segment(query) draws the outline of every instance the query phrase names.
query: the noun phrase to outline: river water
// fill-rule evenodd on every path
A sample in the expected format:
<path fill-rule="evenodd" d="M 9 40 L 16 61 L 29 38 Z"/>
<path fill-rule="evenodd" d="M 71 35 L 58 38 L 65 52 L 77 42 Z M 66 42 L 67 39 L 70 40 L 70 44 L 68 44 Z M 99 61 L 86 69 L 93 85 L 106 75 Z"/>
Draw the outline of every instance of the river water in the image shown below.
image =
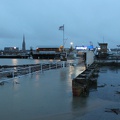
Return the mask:
<path fill-rule="evenodd" d="M 59 60 L 46 60 L 32 59 L 0 59 L 0 65 L 17 65 L 30 64 L 34 64 L 45 63 L 57 61 Z"/>
<path fill-rule="evenodd" d="M 34 73 L 22 76 L 12 79 L 8 80 L 3 86 L 0 86 L 0 120 L 119 120 L 120 118 L 120 114 L 116 115 L 115 113 L 109 112 L 105 112 L 106 107 L 107 108 L 120 108 L 120 94 L 116 94 L 116 91 L 120 91 L 120 68 L 110 67 L 101 67 L 100 69 L 99 76 L 97 82 L 97 86 L 105 85 L 105 87 L 100 87 L 94 88 L 90 90 L 89 96 L 85 97 L 73 97 L 72 92 L 72 79 L 82 72 L 84 69 L 84 64 L 79 64 L 81 65 L 66 67 L 68 68 L 60 68 L 60 69 L 44 71 L 43 73 L 39 72 Z M 33 64 L 33 63 L 37 64 L 43 62 L 51 62 L 49 61 L 43 60 L 21 59 L 0 59 L 0 60 L 1 65 L 5 65 L 28 64 Z M 19 82 L 19 84 L 15 84 L 14 80 Z M 75 61 L 69 61 L 72 62 L 77 62 Z"/>

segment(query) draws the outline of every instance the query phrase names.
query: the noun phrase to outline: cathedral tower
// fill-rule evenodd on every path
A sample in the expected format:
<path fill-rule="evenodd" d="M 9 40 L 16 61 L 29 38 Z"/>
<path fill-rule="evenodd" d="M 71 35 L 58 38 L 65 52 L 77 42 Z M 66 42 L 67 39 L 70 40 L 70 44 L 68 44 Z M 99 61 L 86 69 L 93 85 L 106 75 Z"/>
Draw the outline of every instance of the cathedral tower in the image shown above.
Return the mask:
<path fill-rule="evenodd" d="M 23 40 L 22 47 L 22 51 L 25 51 L 26 49 L 25 39 L 25 35 L 23 35 Z"/>

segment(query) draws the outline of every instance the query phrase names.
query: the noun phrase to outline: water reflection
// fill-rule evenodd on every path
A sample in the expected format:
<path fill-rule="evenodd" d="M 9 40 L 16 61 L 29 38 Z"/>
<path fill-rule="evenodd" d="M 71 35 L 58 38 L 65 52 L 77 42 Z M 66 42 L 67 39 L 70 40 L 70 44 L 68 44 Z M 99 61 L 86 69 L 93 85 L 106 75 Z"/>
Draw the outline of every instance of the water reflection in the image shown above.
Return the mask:
<path fill-rule="evenodd" d="M 36 72 L 36 77 L 35 81 L 38 81 L 40 78 L 40 72 Z"/>
<path fill-rule="evenodd" d="M 74 111 L 82 109 L 87 107 L 88 101 L 89 99 L 86 97 L 73 97 L 72 102 L 72 110 Z"/>
<path fill-rule="evenodd" d="M 61 70 L 60 74 L 60 78 L 61 80 L 65 80 L 67 77 L 67 72 L 64 68 L 64 70 Z"/>
<path fill-rule="evenodd" d="M 120 68 L 116 66 L 113 66 L 109 68 L 111 72 L 112 71 L 116 73 L 119 73 L 120 69 Z"/>
<path fill-rule="evenodd" d="M 34 60 L 34 64 L 39 64 L 40 62 L 40 60 L 36 59 Z"/>
<path fill-rule="evenodd" d="M 32 59 L 0 59 L 0 65 L 17 65 L 30 64 L 38 64 L 43 61 L 40 60 Z"/>
<path fill-rule="evenodd" d="M 20 85 L 19 86 L 20 83 L 18 78 L 14 78 L 12 81 L 13 86 L 13 90 L 16 91 L 19 89 Z"/>
<path fill-rule="evenodd" d="M 14 65 L 18 65 L 18 60 L 16 59 L 12 59 L 12 64 Z"/>

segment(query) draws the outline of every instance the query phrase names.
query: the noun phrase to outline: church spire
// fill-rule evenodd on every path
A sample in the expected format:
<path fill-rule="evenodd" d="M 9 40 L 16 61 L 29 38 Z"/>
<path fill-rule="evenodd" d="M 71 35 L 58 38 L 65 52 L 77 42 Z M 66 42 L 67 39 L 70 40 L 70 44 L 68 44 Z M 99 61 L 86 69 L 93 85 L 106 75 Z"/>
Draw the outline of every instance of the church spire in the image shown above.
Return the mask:
<path fill-rule="evenodd" d="M 25 51 L 26 49 L 25 39 L 25 35 L 23 35 L 23 40 L 22 47 L 22 51 Z"/>

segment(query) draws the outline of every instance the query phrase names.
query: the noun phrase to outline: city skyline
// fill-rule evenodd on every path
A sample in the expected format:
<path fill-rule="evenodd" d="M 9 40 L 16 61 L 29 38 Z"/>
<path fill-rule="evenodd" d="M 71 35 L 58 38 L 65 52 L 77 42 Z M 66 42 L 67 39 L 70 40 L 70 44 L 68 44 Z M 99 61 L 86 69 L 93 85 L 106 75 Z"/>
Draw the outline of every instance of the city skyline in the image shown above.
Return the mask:
<path fill-rule="evenodd" d="M 120 27 L 119 23 L 120 19 L 119 10 L 120 12 L 120 6 L 119 8 L 120 1 L 118 0 L 74 0 L 76 1 L 70 0 L 35 0 L 16 0 L 11 0 L 13 1 L 5 0 L 1 0 L 0 9 L 1 20 L 0 25 L 0 49 L 4 49 L 4 47 L 15 47 L 13 46 L 19 47 L 21 50 L 22 48 L 23 33 L 25 35 L 26 49 L 30 49 L 32 46 L 34 50 L 37 46 L 61 46 L 63 43 L 63 36 L 62 31 L 58 30 L 60 29 L 58 28 L 64 24 L 64 37 L 66 41 L 65 43 L 65 47 L 71 47 L 70 43 L 72 42 L 74 47 L 84 45 L 88 45 L 92 42 L 95 47 L 98 46 L 98 42 L 102 43 L 103 42 L 108 43 L 108 47 L 111 48 L 116 48 L 120 43 L 119 44 L 120 38 L 119 31 Z"/>

